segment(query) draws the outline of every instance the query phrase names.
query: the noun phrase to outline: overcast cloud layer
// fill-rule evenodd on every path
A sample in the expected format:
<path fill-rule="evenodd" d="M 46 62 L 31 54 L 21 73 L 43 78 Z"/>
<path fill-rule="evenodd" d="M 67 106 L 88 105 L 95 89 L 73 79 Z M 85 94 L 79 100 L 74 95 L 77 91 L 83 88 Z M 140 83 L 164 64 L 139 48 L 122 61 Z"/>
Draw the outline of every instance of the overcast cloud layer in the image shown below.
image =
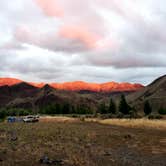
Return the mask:
<path fill-rule="evenodd" d="M 129 82 L 136 82 L 146 84 L 158 77 L 166 73 L 166 20 L 166 4 L 165 0 L 123 0 L 119 1 L 115 0 L 62 0 L 0 0 L 0 73 L 0 77 L 14 77 L 28 81 L 62 82 L 80 80 L 94 82 L 106 82 L 110 81 Z"/>

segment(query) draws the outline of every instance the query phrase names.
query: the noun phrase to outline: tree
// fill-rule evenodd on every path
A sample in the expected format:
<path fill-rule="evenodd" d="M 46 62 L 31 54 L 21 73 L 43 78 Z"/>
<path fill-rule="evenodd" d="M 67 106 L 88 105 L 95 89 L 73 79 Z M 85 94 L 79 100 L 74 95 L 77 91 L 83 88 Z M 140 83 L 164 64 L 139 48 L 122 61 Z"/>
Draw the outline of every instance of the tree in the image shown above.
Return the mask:
<path fill-rule="evenodd" d="M 92 113 L 89 107 L 90 106 L 85 105 L 87 104 L 81 103 L 83 104 L 79 104 L 76 106 L 75 113 L 80 114 L 91 114 Z"/>
<path fill-rule="evenodd" d="M 107 109 L 105 103 L 103 101 L 100 105 L 99 112 L 102 114 L 106 114 L 107 113 Z"/>
<path fill-rule="evenodd" d="M 76 112 L 76 106 L 74 105 L 72 105 L 70 111 L 71 114 L 75 114 Z"/>
<path fill-rule="evenodd" d="M 56 110 L 56 114 L 62 114 L 62 105 L 58 103 L 55 104 Z"/>
<path fill-rule="evenodd" d="M 119 105 L 119 112 L 123 113 L 124 114 L 129 114 L 131 109 L 131 108 L 126 101 L 124 94 L 123 96 L 122 94 L 121 99 Z"/>
<path fill-rule="evenodd" d="M 51 105 L 46 105 L 41 111 L 42 114 L 56 114 L 56 106 L 53 104 L 49 104 Z"/>
<path fill-rule="evenodd" d="M 6 113 L 4 109 L 1 109 L 0 112 L 0 120 L 1 120 L 5 119 L 6 115 Z"/>
<path fill-rule="evenodd" d="M 111 97 L 110 102 L 108 112 L 109 113 L 115 114 L 116 112 L 116 105 L 112 98 Z"/>
<path fill-rule="evenodd" d="M 69 114 L 70 112 L 70 104 L 68 103 L 64 103 L 63 107 L 62 108 L 62 113 L 65 114 Z"/>
<path fill-rule="evenodd" d="M 161 107 L 158 111 L 158 113 L 162 115 L 166 115 L 166 109 L 162 108 Z"/>
<path fill-rule="evenodd" d="M 144 107 L 144 111 L 145 115 L 149 115 L 152 111 L 152 109 L 148 100 L 146 102 L 145 100 Z"/>

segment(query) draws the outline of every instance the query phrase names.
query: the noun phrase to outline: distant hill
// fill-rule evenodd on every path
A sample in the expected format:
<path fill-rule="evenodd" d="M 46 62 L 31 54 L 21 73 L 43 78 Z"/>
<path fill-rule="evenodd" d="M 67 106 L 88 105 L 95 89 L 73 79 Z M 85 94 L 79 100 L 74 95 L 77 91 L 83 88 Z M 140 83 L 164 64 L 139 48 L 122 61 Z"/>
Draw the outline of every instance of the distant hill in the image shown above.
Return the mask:
<path fill-rule="evenodd" d="M 62 104 L 69 103 L 74 106 L 79 105 L 83 105 L 88 108 L 92 108 L 95 109 L 97 108 L 97 104 L 96 100 L 90 98 L 90 97 L 79 95 L 81 94 L 71 91 L 57 90 L 47 84 L 44 87 L 40 88 L 36 87 L 24 82 L 14 85 L 10 86 L 6 85 L 0 87 L 0 107 L 19 108 L 23 108 L 35 110 L 35 111 L 48 105 L 55 104 L 57 103 Z"/>
<path fill-rule="evenodd" d="M 160 77 L 152 82 L 152 83 L 147 86 L 139 91 L 138 91 L 127 96 L 128 101 L 139 110 L 142 110 L 143 112 L 143 106 L 145 101 L 148 100 L 150 103 L 154 111 L 157 111 L 160 107 L 166 108 L 166 75 L 165 75 L 161 77 Z"/>
<path fill-rule="evenodd" d="M 0 92 L 0 107 L 24 108 L 29 109 L 36 111 L 48 105 L 57 103 L 61 104 L 70 103 L 73 107 L 80 105 L 84 107 L 92 110 L 96 110 L 100 103 L 103 101 L 108 105 L 110 98 L 113 98 L 118 105 L 121 94 L 126 95 L 127 100 L 129 104 L 133 106 L 139 111 L 143 111 L 143 106 L 145 101 L 148 100 L 156 112 L 160 107 L 166 108 L 166 75 L 157 79 L 147 86 L 145 87 L 139 84 L 121 83 L 117 83 L 113 82 L 103 84 L 99 84 L 80 82 L 74 82 L 58 84 L 56 83 L 49 84 L 41 83 L 30 83 L 24 82 L 20 80 L 8 78 L 8 79 L 1 81 Z"/>
<path fill-rule="evenodd" d="M 0 86 L 8 85 L 9 86 L 23 82 L 23 81 L 18 79 L 12 78 L 0 78 Z"/>
<path fill-rule="evenodd" d="M 0 107 L 6 107 L 23 108 L 37 110 L 49 105 L 57 103 L 62 104 L 66 103 L 70 103 L 71 105 L 76 106 L 83 105 L 83 107 L 91 108 L 92 110 L 96 110 L 98 106 L 101 101 L 109 102 L 110 95 L 111 96 L 116 99 L 123 93 L 128 94 L 136 91 L 144 87 L 140 84 L 122 83 L 110 82 L 101 84 L 93 83 L 89 83 L 81 81 L 72 82 L 58 83 L 49 83 L 51 84 L 41 83 L 25 82 L 21 80 L 12 78 L 0 78 Z"/>
<path fill-rule="evenodd" d="M 55 89 L 71 91 L 83 91 L 100 92 L 109 92 L 107 93 L 114 92 L 133 91 L 136 91 L 144 87 L 143 85 L 139 84 L 124 83 L 110 82 L 98 84 L 99 83 L 91 83 L 80 81 L 76 81 L 74 82 L 56 83 L 52 83 L 48 84 L 50 86 L 54 88 Z M 2 86 L 6 85 L 11 86 L 20 83 L 25 82 L 14 78 L 0 78 L 0 86 Z M 42 83 L 26 82 L 29 84 L 36 87 L 41 88 L 47 84 L 47 83 Z"/>

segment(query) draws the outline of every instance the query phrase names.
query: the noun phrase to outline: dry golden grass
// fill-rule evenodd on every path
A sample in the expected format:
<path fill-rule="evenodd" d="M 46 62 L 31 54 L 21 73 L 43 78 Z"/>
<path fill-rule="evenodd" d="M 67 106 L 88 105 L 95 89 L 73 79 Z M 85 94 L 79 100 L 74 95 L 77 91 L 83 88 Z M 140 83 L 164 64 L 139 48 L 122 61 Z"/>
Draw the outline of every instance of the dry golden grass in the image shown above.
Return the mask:
<path fill-rule="evenodd" d="M 96 118 L 85 118 L 85 121 L 88 122 L 97 122 L 103 124 L 114 125 L 126 127 L 137 128 L 147 128 L 162 129 L 166 129 L 166 120 L 151 120 L 143 118 L 144 119 L 107 119 L 103 120 Z M 76 118 L 60 116 L 56 117 L 50 116 L 44 116 L 40 118 L 41 123 L 42 122 L 78 122 L 82 119 L 80 118 Z"/>
<path fill-rule="evenodd" d="M 149 128 L 162 129 L 166 129 L 166 120 L 157 120 L 141 119 L 107 119 L 103 120 L 98 120 L 96 121 L 102 124 L 106 124 L 115 125 L 127 127 L 136 128 Z"/>
<path fill-rule="evenodd" d="M 103 120 L 96 118 L 85 118 L 84 120 L 87 122 L 97 122 L 101 124 L 115 125 L 118 126 L 134 128 L 152 128 L 161 130 L 162 129 L 166 129 L 166 120 L 156 120 L 142 119 L 107 119 Z M 42 122 L 79 122 L 81 120 L 82 122 L 81 118 L 74 118 L 61 116 L 57 117 L 48 116 L 44 116 L 40 118 L 41 123 Z"/>
<path fill-rule="evenodd" d="M 40 117 L 40 121 L 43 122 L 74 122 L 78 121 L 78 119 L 69 117 L 57 116 L 58 117 L 50 116 L 42 116 L 44 117 Z"/>

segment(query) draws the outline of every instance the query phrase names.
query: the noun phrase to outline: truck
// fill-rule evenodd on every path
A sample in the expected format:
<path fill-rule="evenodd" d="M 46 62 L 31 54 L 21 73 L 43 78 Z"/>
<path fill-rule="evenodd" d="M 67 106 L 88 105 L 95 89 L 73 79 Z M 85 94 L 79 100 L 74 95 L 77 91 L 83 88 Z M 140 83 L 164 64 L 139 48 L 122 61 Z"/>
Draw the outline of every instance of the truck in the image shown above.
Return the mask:
<path fill-rule="evenodd" d="M 35 116 L 29 115 L 30 116 L 25 116 L 27 117 L 23 118 L 23 122 L 28 123 L 32 123 L 40 121 L 39 120 L 39 116 Z"/>

